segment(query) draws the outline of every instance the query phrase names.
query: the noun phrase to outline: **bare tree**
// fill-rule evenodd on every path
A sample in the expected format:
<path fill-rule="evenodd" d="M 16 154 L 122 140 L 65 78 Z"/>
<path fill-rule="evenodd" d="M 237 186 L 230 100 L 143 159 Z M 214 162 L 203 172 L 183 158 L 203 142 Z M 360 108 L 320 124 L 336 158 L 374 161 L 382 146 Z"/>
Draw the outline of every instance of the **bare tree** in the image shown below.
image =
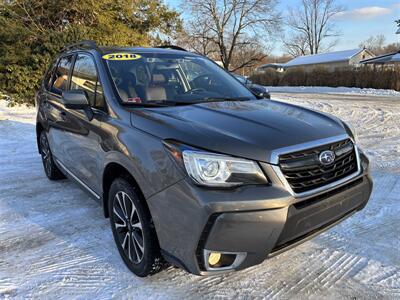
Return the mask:
<path fill-rule="evenodd" d="M 255 46 L 255 42 L 258 48 L 263 46 L 276 32 L 281 20 L 280 14 L 276 12 L 276 0 L 186 0 L 181 7 L 190 15 L 190 21 L 186 25 L 186 33 L 192 43 L 187 46 L 198 49 L 203 54 L 209 54 L 209 50 L 220 60 L 225 68 L 229 69 L 233 59 L 239 49 L 247 48 L 251 45 Z M 257 56 L 251 55 L 247 57 L 243 57 L 242 66 L 243 67 L 253 63 Z M 197 45 L 201 45 L 200 49 Z"/>
<path fill-rule="evenodd" d="M 295 57 L 305 55 L 309 53 L 308 48 L 308 43 L 306 37 L 303 35 L 294 35 L 289 39 L 285 39 L 283 42 L 285 49 L 286 52 L 291 56 Z"/>
<path fill-rule="evenodd" d="M 292 52 L 295 47 L 299 48 L 301 54 L 316 54 L 330 49 L 337 43 L 337 39 L 331 39 L 339 36 L 339 32 L 334 27 L 334 17 L 345 9 L 340 6 L 335 4 L 335 0 L 301 0 L 301 6 L 295 9 L 291 7 L 288 12 L 287 25 L 289 28 L 289 35 L 284 44 L 289 44 L 288 53 Z M 303 43 L 306 45 L 305 50 Z"/>
<path fill-rule="evenodd" d="M 359 47 L 362 48 L 366 48 L 371 51 L 376 55 L 382 54 L 384 50 L 383 49 L 385 42 L 385 36 L 382 34 L 378 34 L 380 35 L 372 36 L 371 36 L 366 40 L 359 44 Z"/>
<path fill-rule="evenodd" d="M 400 42 L 395 42 L 397 43 L 386 44 L 388 45 L 384 46 L 381 54 L 391 53 L 398 52 L 400 49 Z"/>
<path fill-rule="evenodd" d="M 197 24 L 193 21 L 189 21 L 186 30 L 181 31 L 176 39 L 178 45 L 182 45 L 184 47 L 200 54 L 205 55 L 211 58 L 214 58 L 218 52 L 216 45 L 210 37 L 210 31 L 209 27 L 205 24 Z"/>
<path fill-rule="evenodd" d="M 359 45 L 360 47 L 364 47 L 371 51 L 376 55 L 381 55 L 389 53 L 391 53 L 399 51 L 400 47 L 400 43 L 399 42 L 395 43 L 385 44 L 385 36 L 383 35 L 378 35 L 376 36 L 372 36 L 370 37 Z"/>
<path fill-rule="evenodd" d="M 234 52 L 231 59 L 230 66 L 230 71 L 234 72 L 241 70 L 245 72 L 245 68 L 250 69 L 254 68 L 257 64 L 267 57 L 266 51 L 267 53 L 268 51 L 258 43 L 257 39 L 254 38 L 253 40 L 247 40 L 247 42 L 240 45 Z"/>

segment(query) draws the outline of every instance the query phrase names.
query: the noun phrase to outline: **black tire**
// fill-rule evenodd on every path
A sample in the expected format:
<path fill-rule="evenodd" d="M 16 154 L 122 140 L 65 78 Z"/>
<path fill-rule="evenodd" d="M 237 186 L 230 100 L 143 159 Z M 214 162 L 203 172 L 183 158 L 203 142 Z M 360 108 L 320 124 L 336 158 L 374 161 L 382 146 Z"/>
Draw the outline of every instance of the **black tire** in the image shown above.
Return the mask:
<path fill-rule="evenodd" d="M 51 180 L 58 180 L 66 178 L 64 175 L 60 170 L 55 163 L 51 152 L 46 133 L 45 131 L 41 131 L 39 140 L 40 144 L 40 152 L 42 159 L 42 161 L 46 176 Z"/>
<path fill-rule="evenodd" d="M 113 236 L 119 252 L 126 266 L 136 275 L 140 277 L 145 277 L 156 273 L 163 269 L 164 263 L 160 254 L 160 250 L 156 234 L 149 211 L 142 201 L 144 201 L 134 187 L 126 180 L 122 178 L 117 178 L 112 184 L 110 188 L 108 203 L 109 204 L 110 220 Z"/>

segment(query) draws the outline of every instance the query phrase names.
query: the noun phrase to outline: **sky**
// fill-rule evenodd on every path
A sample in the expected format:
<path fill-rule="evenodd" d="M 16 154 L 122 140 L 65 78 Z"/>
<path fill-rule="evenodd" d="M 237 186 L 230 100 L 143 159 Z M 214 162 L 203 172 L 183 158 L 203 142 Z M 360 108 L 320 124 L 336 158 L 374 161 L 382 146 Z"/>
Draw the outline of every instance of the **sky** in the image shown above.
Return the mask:
<path fill-rule="evenodd" d="M 400 0 L 336 0 L 337 4 L 342 6 L 346 9 L 336 17 L 335 21 L 336 27 L 342 34 L 339 38 L 338 43 L 333 50 L 342 50 L 358 48 L 358 45 L 373 35 L 383 34 L 386 38 L 386 43 L 400 42 L 400 34 L 396 36 L 396 25 L 393 20 L 400 19 Z M 289 0 L 285 1 L 281 0 L 277 8 L 284 14 L 288 7 L 295 7 L 300 4 L 300 0 Z M 181 0 L 163 0 L 171 7 L 180 10 Z M 282 44 L 276 41 L 272 54 L 279 55 L 283 53 Z"/>

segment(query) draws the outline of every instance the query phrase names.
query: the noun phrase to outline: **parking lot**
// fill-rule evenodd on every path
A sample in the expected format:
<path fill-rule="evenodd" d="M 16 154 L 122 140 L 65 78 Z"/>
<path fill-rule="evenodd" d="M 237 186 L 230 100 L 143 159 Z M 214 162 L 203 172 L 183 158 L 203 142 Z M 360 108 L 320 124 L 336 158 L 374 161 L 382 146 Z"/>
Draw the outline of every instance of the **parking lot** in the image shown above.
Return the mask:
<path fill-rule="evenodd" d="M 130 273 L 121 260 L 114 243 L 108 220 L 103 217 L 102 208 L 76 185 L 69 181 L 49 182 L 45 176 L 35 142 L 35 110 L 31 108 L 7 108 L 5 102 L 0 101 L 0 298 L 86 298 L 107 299 L 112 297 L 140 299 L 229 298 L 247 299 L 276 298 L 400 298 L 400 98 L 391 97 L 320 94 L 289 94 L 275 93 L 271 98 L 301 105 L 333 114 L 352 124 L 358 133 L 358 141 L 371 160 L 374 189 L 370 202 L 365 209 L 316 238 L 250 269 L 221 276 L 201 277 L 188 274 L 182 270 L 170 268 L 150 278 L 139 278 Z"/>

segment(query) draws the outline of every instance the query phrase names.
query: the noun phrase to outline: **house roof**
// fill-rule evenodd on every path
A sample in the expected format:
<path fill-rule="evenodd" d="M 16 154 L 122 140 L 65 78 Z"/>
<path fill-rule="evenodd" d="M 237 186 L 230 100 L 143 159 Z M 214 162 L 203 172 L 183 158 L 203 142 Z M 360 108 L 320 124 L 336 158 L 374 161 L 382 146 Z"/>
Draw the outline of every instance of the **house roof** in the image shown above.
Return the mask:
<path fill-rule="evenodd" d="M 400 50 L 399 52 L 391 53 L 379 56 L 377 56 L 373 58 L 367 59 L 360 61 L 360 63 L 365 64 L 381 64 L 392 63 L 397 62 L 395 63 L 400 63 Z"/>
<path fill-rule="evenodd" d="M 285 66 L 285 64 L 283 63 L 267 63 L 269 64 L 264 64 L 258 67 L 258 69 L 273 68 L 280 68 Z"/>
<path fill-rule="evenodd" d="M 283 66 L 290 67 L 306 65 L 315 64 L 329 63 L 336 62 L 347 61 L 365 49 L 358 49 L 346 50 L 312 55 L 308 55 L 297 57 L 292 60 L 288 62 Z"/>

